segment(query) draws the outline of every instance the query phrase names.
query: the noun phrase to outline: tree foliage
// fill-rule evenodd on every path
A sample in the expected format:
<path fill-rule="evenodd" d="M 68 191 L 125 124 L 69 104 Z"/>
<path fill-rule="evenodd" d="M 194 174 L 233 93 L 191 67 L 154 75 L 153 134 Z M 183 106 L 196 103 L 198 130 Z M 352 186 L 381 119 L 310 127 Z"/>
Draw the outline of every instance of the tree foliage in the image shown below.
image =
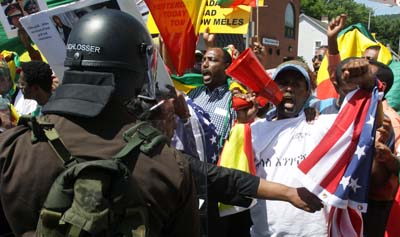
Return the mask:
<path fill-rule="evenodd" d="M 376 33 L 376 38 L 385 45 L 390 44 L 390 47 L 397 53 L 399 49 L 400 38 L 400 15 L 375 16 L 373 13 L 374 9 L 367 7 L 363 4 L 357 3 L 353 0 L 300 0 L 302 12 L 307 15 L 320 20 L 322 16 L 326 16 L 330 19 L 344 13 L 348 15 L 347 24 L 348 25 L 359 23 L 364 24 L 367 29 L 369 16 L 371 12 L 370 30 L 372 33 Z"/>

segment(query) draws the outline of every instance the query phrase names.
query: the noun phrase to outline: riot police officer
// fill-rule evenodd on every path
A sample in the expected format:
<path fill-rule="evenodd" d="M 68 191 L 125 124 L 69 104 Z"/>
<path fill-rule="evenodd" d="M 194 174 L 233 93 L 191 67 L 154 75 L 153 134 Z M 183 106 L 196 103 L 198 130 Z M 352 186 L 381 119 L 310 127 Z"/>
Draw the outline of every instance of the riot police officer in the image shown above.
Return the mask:
<path fill-rule="evenodd" d="M 137 123 L 139 117 L 158 102 L 147 86 L 152 84 L 148 76 L 149 59 L 152 55 L 152 41 L 146 29 L 138 19 L 122 11 L 107 9 L 102 9 L 88 14 L 81 18 L 71 31 L 67 45 L 67 53 L 65 64 L 68 68 L 64 73 L 62 84 L 57 89 L 43 109 L 44 119 L 54 126 L 68 151 L 74 156 L 83 157 L 95 157 L 101 159 L 109 159 L 121 150 L 126 144 L 123 133 Z M 1 205 L 0 212 L 3 212 L 13 233 L 18 236 L 35 234 L 41 208 L 53 182 L 63 169 L 63 165 L 47 142 L 31 141 L 33 131 L 22 125 L 1 134 L 0 142 L 0 195 Z M 172 148 L 165 144 L 160 144 L 152 155 L 140 153 L 136 159 L 132 174 L 139 186 L 144 200 L 149 208 L 149 216 L 150 236 L 199 236 L 199 231 L 196 194 L 192 176 L 188 161 Z"/>

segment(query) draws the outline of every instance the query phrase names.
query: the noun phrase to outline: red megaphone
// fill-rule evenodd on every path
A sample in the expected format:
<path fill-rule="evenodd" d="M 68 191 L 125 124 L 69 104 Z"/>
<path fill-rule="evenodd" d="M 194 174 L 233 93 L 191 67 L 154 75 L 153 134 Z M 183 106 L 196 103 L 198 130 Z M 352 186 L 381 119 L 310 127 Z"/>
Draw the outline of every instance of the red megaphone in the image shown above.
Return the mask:
<path fill-rule="evenodd" d="M 245 86 L 253 90 L 257 95 L 269 100 L 275 105 L 279 104 L 283 96 L 278 86 L 271 78 L 267 73 L 255 55 L 249 47 L 244 52 L 239 55 L 226 70 L 226 74 L 232 77 L 236 80 L 240 82 Z"/>

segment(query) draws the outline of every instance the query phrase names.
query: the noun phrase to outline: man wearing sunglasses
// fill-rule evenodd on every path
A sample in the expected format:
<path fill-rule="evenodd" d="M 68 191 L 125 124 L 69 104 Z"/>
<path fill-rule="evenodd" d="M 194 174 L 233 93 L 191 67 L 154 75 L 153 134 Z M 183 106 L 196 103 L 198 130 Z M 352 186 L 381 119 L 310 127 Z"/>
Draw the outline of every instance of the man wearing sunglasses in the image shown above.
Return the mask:
<path fill-rule="evenodd" d="M 315 54 L 313 58 L 312 59 L 313 64 L 314 72 L 317 73 L 319 69 L 323 59 L 327 51 L 328 47 L 328 46 L 323 45 L 325 46 L 320 46 L 315 52 Z"/>

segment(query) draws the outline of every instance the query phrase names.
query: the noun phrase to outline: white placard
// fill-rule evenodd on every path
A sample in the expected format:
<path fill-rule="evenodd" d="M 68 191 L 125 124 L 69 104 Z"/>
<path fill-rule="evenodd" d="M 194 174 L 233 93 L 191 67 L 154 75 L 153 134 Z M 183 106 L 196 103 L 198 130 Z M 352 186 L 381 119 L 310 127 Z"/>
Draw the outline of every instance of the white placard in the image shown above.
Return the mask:
<path fill-rule="evenodd" d="M 136 8 L 135 2 L 123 0 L 88 0 L 75 2 L 40 12 L 36 14 L 26 16 L 20 19 L 21 24 L 26 30 L 31 39 L 38 47 L 56 74 L 58 78 L 62 79 L 65 68 L 64 66 L 64 62 L 66 55 L 66 43 L 69 32 L 73 27 L 74 23 L 78 21 L 80 17 L 92 11 L 102 8 L 110 8 L 122 10 L 136 16 L 141 16 L 141 15 Z"/>
<path fill-rule="evenodd" d="M 23 1 L 19 0 L 0 0 L 0 20 L 6 34 L 9 39 L 16 37 L 18 33 L 18 19 L 22 18 L 23 16 L 30 15 L 34 14 L 40 11 L 47 10 L 47 5 L 45 0 L 27 0 Z"/>
<path fill-rule="evenodd" d="M 119 0 L 88 0 L 75 2 L 40 12 L 36 14 L 26 16 L 20 19 L 21 24 L 25 29 L 32 40 L 38 47 L 47 60 L 53 70 L 59 79 L 62 80 L 65 69 L 64 65 L 64 61 L 66 57 L 66 44 L 68 35 L 74 24 L 85 14 L 101 8 L 107 8 L 118 9 L 128 13 L 141 20 L 142 24 L 146 27 L 145 21 L 143 21 L 142 16 L 137 7 L 135 1 Z M 173 88 L 173 84 L 163 61 L 159 53 L 157 51 L 157 60 L 155 65 L 150 66 L 153 70 L 155 87 L 163 93 L 169 92 Z"/>

